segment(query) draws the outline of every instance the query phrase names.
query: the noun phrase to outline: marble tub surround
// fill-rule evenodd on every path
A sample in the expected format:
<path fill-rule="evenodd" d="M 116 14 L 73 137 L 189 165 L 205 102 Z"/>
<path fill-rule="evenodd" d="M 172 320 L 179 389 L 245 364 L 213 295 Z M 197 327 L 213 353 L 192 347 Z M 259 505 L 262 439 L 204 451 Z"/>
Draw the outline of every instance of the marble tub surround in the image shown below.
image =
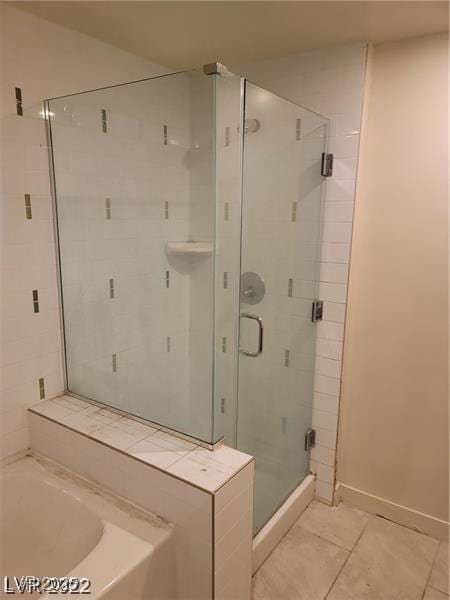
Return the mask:
<path fill-rule="evenodd" d="M 149 425 L 122 415 L 106 407 L 102 407 L 69 395 L 64 395 L 34 405 L 29 409 L 31 413 L 39 414 L 77 432 L 90 437 L 116 449 L 122 451 L 143 462 L 171 473 L 175 476 L 201 488 L 209 492 L 215 492 L 231 477 L 243 467 L 253 460 L 252 456 L 222 445 L 212 451 L 161 429 L 154 425 Z"/>
<path fill-rule="evenodd" d="M 405 600 L 448 600 L 448 545 L 412 530 L 341 503 L 338 507 L 330 507 L 314 501 L 300 518 L 256 574 L 253 581 L 253 600 L 260 600 Z"/>
<path fill-rule="evenodd" d="M 175 575 L 178 600 L 229 599 L 230 581 L 233 600 L 248 600 L 250 596 L 252 539 L 254 463 L 253 457 L 224 446 L 209 450 L 156 428 L 123 416 L 113 411 L 70 396 L 63 396 L 31 406 L 28 413 L 32 454 L 50 460 L 95 483 L 105 489 L 165 519 L 174 525 Z"/>

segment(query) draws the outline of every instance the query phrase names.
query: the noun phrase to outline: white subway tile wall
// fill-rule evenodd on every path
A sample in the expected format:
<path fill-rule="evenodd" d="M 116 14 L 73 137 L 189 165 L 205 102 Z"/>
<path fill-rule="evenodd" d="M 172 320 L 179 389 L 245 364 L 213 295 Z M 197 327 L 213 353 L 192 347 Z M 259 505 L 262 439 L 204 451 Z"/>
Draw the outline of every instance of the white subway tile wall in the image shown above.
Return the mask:
<path fill-rule="evenodd" d="M 2 371 L 1 442 L 2 456 L 13 454 L 28 446 L 28 440 L 24 409 L 28 405 L 39 400 L 44 395 L 49 398 L 63 390 L 62 375 L 61 348 L 56 270 L 56 264 L 49 176 L 44 121 L 36 114 L 36 118 L 31 118 L 26 108 L 22 117 L 16 114 L 4 114 L 2 120 L 2 155 L 7 159 L 3 162 L 2 181 L 3 299 Z M 14 100 L 14 87 L 9 85 L 10 96 Z M 11 101 L 8 108 L 14 109 Z"/>
<path fill-rule="evenodd" d="M 254 466 L 253 461 L 242 469 L 224 486 L 215 494 L 214 505 L 214 539 L 215 549 L 214 580 L 215 600 L 245 600 L 250 598 L 252 549 Z"/>
<path fill-rule="evenodd" d="M 167 71 L 163 67 L 73 31 L 64 28 L 2 3 L 2 86 L 1 139 L 2 179 L 1 183 L 2 209 L 2 335 L 0 429 L 0 456 L 8 456 L 27 448 L 29 441 L 24 409 L 34 402 L 60 394 L 63 390 L 62 364 L 55 248 L 47 144 L 41 101 L 45 98 L 159 74 Z M 16 100 L 16 88 L 20 88 L 22 100 L 19 112 Z M 84 58 L 89 55 L 89 70 Z M 82 154 L 77 164 L 83 165 Z M 20 53 L 16 50 L 20 39 Z"/>
<path fill-rule="evenodd" d="M 342 351 L 347 293 L 347 282 L 355 193 L 355 183 L 365 77 L 367 45 L 363 42 L 312 51 L 297 55 L 236 67 L 235 71 L 243 74 L 253 81 L 330 119 L 330 135 L 328 151 L 334 153 L 334 175 L 327 180 L 324 201 L 319 296 L 324 302 L 324 319 L 317 327 L 316 356 L 312 421 L 317 433 L 316 447 L 311 454 L 311 471 L 317 475 L 316 495 L 324 501 L 331 502 L 333 497 Z"/>

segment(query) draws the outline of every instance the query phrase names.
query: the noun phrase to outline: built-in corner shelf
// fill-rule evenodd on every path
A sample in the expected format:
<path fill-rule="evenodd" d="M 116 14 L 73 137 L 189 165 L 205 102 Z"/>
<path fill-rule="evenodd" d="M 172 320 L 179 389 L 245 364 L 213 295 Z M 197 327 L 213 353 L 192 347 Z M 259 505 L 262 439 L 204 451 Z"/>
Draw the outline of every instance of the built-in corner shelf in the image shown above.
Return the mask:
<path fill-rule="evenodd" d="M 189 241 L 180 241 L 176 242 L 170 242 L 166 243 L 166 254 L 169 256 L 176 256 L 197 257 L 211 255 L 213 250 L 213 246 L 211 242 Z"/>

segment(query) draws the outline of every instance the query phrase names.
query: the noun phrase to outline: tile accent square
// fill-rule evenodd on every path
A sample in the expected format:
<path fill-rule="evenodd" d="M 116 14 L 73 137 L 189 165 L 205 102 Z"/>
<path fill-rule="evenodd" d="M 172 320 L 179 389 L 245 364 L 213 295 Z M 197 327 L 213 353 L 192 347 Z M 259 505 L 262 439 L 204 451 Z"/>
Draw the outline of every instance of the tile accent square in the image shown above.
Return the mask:
<path fill-rule="evenodd" d="M 106 109 L 101 109 L 101 113 L 102 131 L 103 133 L 107 133 L 107 114 Z"/>
<path fill-rule="evenodd" d="M 45 383 L 44 378 L 39 378 L 39 382 L 38 380 L 39 386 L 39 396 L 41 400 L 45 398 Z"/>
<path fill-rule="evenodd" d="M 24 195 L 25 201 L 25 211 L 26 219 L 30 220 L 31 218 L 32 220 L 32 215 L 31 198 L 30 194 L 26 194 Z"/>
<path fill-rule="evenodd" d="M 35 313 L 39 313 L 39 299 L 38 290 L 34 290 L 32 291 L 33 305 L 33 312 Z"/>
<path fill-rule="evenodd" d="M 16 110 L 17 115 L 22 116 L 23 116 L 23 109 L 22 92 L 21 88 L 17 87 L 15 88 Z"/>

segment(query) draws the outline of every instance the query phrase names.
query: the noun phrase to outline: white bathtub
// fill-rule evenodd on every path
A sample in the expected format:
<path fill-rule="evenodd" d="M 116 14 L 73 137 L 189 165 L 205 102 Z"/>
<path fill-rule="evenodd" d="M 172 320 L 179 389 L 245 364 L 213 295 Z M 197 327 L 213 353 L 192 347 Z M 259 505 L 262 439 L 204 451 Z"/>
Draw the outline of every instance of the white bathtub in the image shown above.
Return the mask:
<path fill-rule="evenodd" d="M 104 600 L 171 600 L 175 599 L 173 568 L 173 533 L 171 525 L 90 485 L 53 465 L 40 463 L 29 456 L 3 467 L 0 479 L 0 597 L 20 597 L 14 577 L 33 576 L 38 578 L 51 577 L 68 577 L 87 578 L 92 582 L 88 596 L 76 594 L 42 594 L 40 598 L 78 598 L 89 597 Z M 16 596 L 6 593 L 6 584 L 16 592 Z"/>

